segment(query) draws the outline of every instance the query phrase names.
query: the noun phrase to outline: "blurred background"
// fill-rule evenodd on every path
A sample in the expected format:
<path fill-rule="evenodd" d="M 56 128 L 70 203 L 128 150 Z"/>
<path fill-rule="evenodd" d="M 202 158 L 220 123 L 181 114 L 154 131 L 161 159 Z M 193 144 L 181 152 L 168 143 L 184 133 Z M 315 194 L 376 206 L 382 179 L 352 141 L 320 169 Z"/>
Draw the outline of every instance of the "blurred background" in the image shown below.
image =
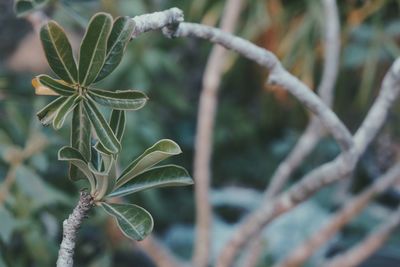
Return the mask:
<path fill-rule="evenodd" d="M 68 180 L 66 164 L 57 161 L 57 150 L 68 143 L 68 126 L 59 131 L 41 126 L 35 116 L 37 110 L 53 98 L 48 96 L 35 96 L 30 80 L 39 73 L 50 73 L 31 15 L 16 17 L 13 0 L 0 0 L 0 267 L 54 266 L 61 237 L 61 223 L 75 206 L 82 183 L 74 184 Z M 257 206 L 272 174 L 279 163 L 288 154 L 307 124 L 310 114 L 291 96 L 281 89 L 266 86 L 267 71 L 254 63 L 229 52 L 221 83 L 213 146 L 211 199 L 216 216 L 213 226 L 213 256 L 217 253 L 233 227 L 243 215 Z M 192 39 L 166 39 L 158 31 L 141 35 L 129 44 L 127 53 L 118 69 L 98 87 L 111 90 L 136 89 L 146 92 L 150 100 L 144 109 L 129 113 L 123 148 L 120 165 L 124 166 L 160 138 L 170 138 L 180 145 L 184 153 L 172 161 L 192 171 L 198 105 L 204 68 L 212 45 L 206 42 Z M 381 80 L 393 60 L 400 55 L 400 1 L 380 0 L 372 1 L 350 0 L 338 1 L 341 27 L 341 51 L 339 77 L 337 81 L 333 109 L 353 132 L 357 129 L 379 91 Z M 287 69 L 314 90 L 321 77 L 323 58 L 321 35 L 324 19 L 320 1 L 249 0 L 244 1 L 236 33 L 275 53 Z M 281 258 L 329 218 L 348 196 L 361 191 L 399 159 L 400 106 L 396 104 L 379 136 L 363 157 L 351 182 L 346 185 L 334 185 L 324 189 L 292 212 L 276 220 L 263 234 L 268 237 L 259 266 L 267 266 Z M 181 1 L 145 0 L 58 0 L 35 4 L 36 8 L 58 22 L 66 29 L 74 48 L 78 46 L 89 18 L 97 11 L 110 12 L 114 17 L 122 15 L 135 16 L 176 6 L 184 11 L 186 21 L 218 26 L 226 1 L 214 0 Z M 153 214 L 155 221 L 155 235 L 181 258 L 190 260 L 194 236 L 194 200 L 193 187 L 148 190 L 130 197 L 129 202 L 140 204 Z M 156 266 L 147 255 L 136 245 L 119 234 L 113 221 L 100 210 L 94 210 L 79 232 L 75 266 L 106 267 Z M 358 241 L 389 215 L 390 209 L 397 205 L 400 195 L 394 187 L 377 199 L 339 233 L 308 262 L 311 267 L 320 256 L 345 250 Z M 334 158 L 341 151 L 332 138 L 325 137 L 292 177 L 291 183 L 320 164 Z M 388 242 L 364 266 L 400 266 L 400 230 L 393 233 Z M 386 265 L 372 265 L 378 259 Z"/>

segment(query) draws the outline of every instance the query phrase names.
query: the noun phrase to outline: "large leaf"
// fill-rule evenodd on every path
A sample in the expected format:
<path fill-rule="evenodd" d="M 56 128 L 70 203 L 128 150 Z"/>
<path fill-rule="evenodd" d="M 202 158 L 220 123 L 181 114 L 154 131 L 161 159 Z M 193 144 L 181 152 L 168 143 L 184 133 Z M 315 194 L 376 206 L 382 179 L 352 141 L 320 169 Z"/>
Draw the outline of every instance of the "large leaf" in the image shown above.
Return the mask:
<path fill-rule="evenodd" d="M 53 120 L 56 115 L 59 108 L 67 99 L 67 97 L 61 96 L 51 102 L 43 108 L 36 114 L 38 118 L 43 125 L 49 125 Z"/>
<path fill-rule="evenodd" d="M 65 33 L 61 27 L 54 21 L 50 21 L 41 28 L 40 35 L 42 43 L 48 63 L 52 69 L 60 78 L 69 83 L 73 83 L 77 81 L 77 77 L 78 77 L 76 64 L 73 55 L 72 49 L 68 39 Z"/>
<path fill-rule="evenodd" d="M 72 95 L 67 98 L 59 108 L 55 117 L 54 118 L 53 123 L 53 127 L 56 129 L 60 129 L 62 126 L 66 118 L 69 114 L 79 102 L 80 96 L 76 95 Z"/>
<path fill-rule="evenodd" d="M 63 147 L 59 150 L 58 155 L 58 159 L 61 161 L 67 161 L 77 167 L 86 177 L 89 181 L 92 190 L 95 189 L 95 179 L 93 175 L 88 166 L 87 162 L 83 156 L 77 149 L 70 147 Z M 71 180 L 76 180 L 76 178 L 74 177 L 70 177 Z"/>
<path fill-rule="evenodd" d="M 104 63 L 106 55 L 107 45 L 107 40 L 111 30 L 112 24 L 112 18 L 109 14 L 103 13 L 99 13 L 94 16 L 91 19 L 80 47 L 79 58 L 79 81 L 82 86 L 86 86 L 91 84 L 95 80 L 99 73 Z"/>
<path fill-rule="evenodd" d="M 92 123 L 94 129 L 100 142 L 104 147 L 108 151 L 113 154 L 117 153 L 120 149 L 120 144 L 110 127 L 94 103 L 90 100 L 82 102 L 84 103 L 85 110 L 91 123 Z"/>
<path fill-rule="evenodd" d="M 142 173 L 137 176 L 128 183 L 119 188 L 107 196 L 109 197 L 124 196 L 130 194 L 140 191 L 152 188 L 164 187 L 171 186 L 184 186 L 193 184 L 193 180 L 184 168 L 174 165 L 166 165 L 164 166 L 156 167 Z"/>
<path fill-rule="evenodd" d="M 125 111 L 121 110 L 113 110 L 110 119 L 109 124 L 111 128 L 117 139 L 121 142 L 122 137 L 124 133 L 126 120 L 125 122 Z M 108 153 L 108 152 L 100 142 L 95 145 L 95 149 L 103 155 Z"/>
<path fill-rule="evenodd" d="M 121 60 L 127 45 L 128 44 L 133 32 L 135 24 L 131 18 L 127 17 L 119 17 L 114 21 L 113 25 L 112 30 L 108 39 L 107 46 L 107 52 L 105 62 L 99 74 L 96 79 L 96 82 L 101 80 L 110 74 L 119 64 Z"/>
<path fill-rule="evenodd" d="M 116 219 L 120 228 L 124 235 L 131 239 L 139 241 L 144 239 L 148 235 L 150 234 L 153 228 L 153 220 L 151 215 L 144 209 L 136 205 L 130 204 L 114 204 L 102 202 L 101 205 L 105 211 Z"/>
<path fill-rule="evenodd" d="M 141 108 L 147 103 L 148 97 L 143 93 L 139 91 L 133 90 L 118 91 L 114 92 L 97 89 L 90 89 L 88 92 L 90 96 L 97 102 L 102 105 L 110 107 L 114 109 L 123 110 L 136 110 Z"/>
<path fill-rule="evenodd" d="M 90 145 L 91 137 L 91 125 L 83 106 L 82 101 L 74 108 L 71 129 L 71 146 L 79 151 L 82 155 L 84 159 L 88 162 L 91 160 L 91 143 Z M 79 171 L 77 167 L 72 164 L 70 164 L 69 172 L 69 176 L 72 180 L 76 180 L 83 179 L 86 177 L 81 171 Z"/>
<path fill-rule="evenodd" d="M 54 79 L 49 76 L 45 75 L 40 75 L 36 77 L 34 81 L 38 82 L 40 86 L 44 86 L 48 88 L 58 94 L 64 96 L 70 96 L 78 92 L 75 89 L 68 85 L 60 81 Z"/>
<path fill-rule="evenodd" d="M 174 155 L 180 154 L 182 152 L 180 148 L 174 141 L 168 139 L 164 139 L 159 141 L 151 147 L 149 148 L 126 168 L 118 179 L 116 185 L 117 188 L 121 186 L 133 178 L 140 173 L 153 166 L 159 162 L 170 157 Z"/>

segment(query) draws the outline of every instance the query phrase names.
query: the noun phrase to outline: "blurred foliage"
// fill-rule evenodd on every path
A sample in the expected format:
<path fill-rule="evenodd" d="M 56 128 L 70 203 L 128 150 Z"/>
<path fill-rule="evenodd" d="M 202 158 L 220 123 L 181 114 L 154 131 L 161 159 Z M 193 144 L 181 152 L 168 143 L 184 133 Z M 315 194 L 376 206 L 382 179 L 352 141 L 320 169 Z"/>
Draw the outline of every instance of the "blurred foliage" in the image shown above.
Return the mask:
<path fill-rule="evenodd" d="M 55 149 L 62 145 L 68 134 L 64 129 L 57 132 L 35 126 L 33 115 L 43 103 L 38 103 L 29 82 L 36 73 L 10 63 L 19 53 L 18 48 L 32 32 L 29 21 L 14 17 L 12 0 L 0 2 L 0 137 L 3 156 L 8 146 L 23 150 L 33 131 L 46 138 L 47 148 L 22 161 L 16 179 L 5 202 L 0 209 L 0 266 L 53 266 L 60 237 L 60 224 L 73 207 L 65 199 L 77 199 L 77 187 L 67 180 L 67 165 L 57 162 Z M 264 188 L 277 165 L 290 151 L 307 123 L 308 113 L 296 100 L 280 88 L 264 86 L 268 73 L 253 63 L 232 54 L 227 63 L 219 98 L 219 106 L 214 137 L 213 172 L 213 199 L 218 217 L 215 222 L 215 243 L 213 255 L 238 219 L 257 204 L 256 198 Z M 132 158 L 161 138 L 170 138 L 180 144 L 184 153 L 175 162 L 184 166 L 192 173 L 193 149 L 198 101 L 203 71 L 211 45 L 205 42 L 191 39 L 168 40 L 155 31 L 143 35 L 131 42 L 126 55 L 117 70 L 98 86 L 106 88 L 130 88 L 143 90 L 151 98 L 146 108 L 127 115 L 128 127 L 121 145 L 130 148 L 122 151 L 120 165 L 125 167 Z M 379 91 L 380 82 L 391 62 L 400 55 L 400 2 L 393 0 L 352 0 L 338 1 L 340 10 L 342 50 L 339 77 L 336 87 L 334 109 L 354 133 Z M 237 33 L 276 53 L 288 69 L 312 88 L 316 88 L 321 77 L 323 58 L 321 33 L 324 17 L 318 0 L 306 1 L 271 0 L 265 1 L 246 1 L 240 20 Z M 183 9 L 187 21 L 218 25 L 224 1 L 97 0 L 83 1 L 61 0 L 50 2 L 41 10 L 58 22 L 79 40 L 84 31 L 82 27 L 96 11 L 110 12 L 113 16 L 124 15 L 134 16 L 175 6 Z M 152 190 L 129 197 L 129 201 L 143 206 L 157 217 L 155 228 L 158 235 L 176 252 L 186 258 L 190 257 L 193 236 L 194 206 L 192 189 L 188 188 Z M 152 266 L 148 258 L 115 233 L 114 225 L 100 213 L 93 213 L 80 232 L 77 255 L 77 266 Z M 358 193 L 397 159 L 400 128 L 399 105 L 394 106 L 383 132 L 363 158 L 354 177 L 350 190 Z M 306 203 L 273 228 L 279 238 L 293 236 L 300 239 L 309 234 L 314 224 L 307 224 L 315 218 L 324 218 L 341 204 L 335 193 L 341 187 L 331 186 Z M 386 217 L 383 212 L 370 212 L 370 208 L 349 225 L 338 238 L 347 246 L 354 243 Z M 327 136 L 294 175 L 294 181 L 313 168 L 337 155 L 339 149 L 331 138 Z M 292 239 L 268 239 L 264 242 L 266 253 L 260 266 L 267 266 L 291 245 Z M 223 194 L 226 186 L 234 186 L 248 189 L 250 199 L 245 207 Z M 393 190 L 378 201 L 377 205 L 397 203 L 399 194 Z M 0 167 L 0 182 L 2 186 L 11 164 L 3 158 Z M 388 246 L 400 246 L 399 233 L 395 233 Z M 45 199 L 35 199 L 41 190 L 50 192 Z M 35 60 L 32 54 L 23 61 Z M 71 45 L 76 48 L 80 44 L 76 42 Z M 94 255 L 104 255 L 95 259 Z M 389 152 L 390 157 L 381 151 Z"/>

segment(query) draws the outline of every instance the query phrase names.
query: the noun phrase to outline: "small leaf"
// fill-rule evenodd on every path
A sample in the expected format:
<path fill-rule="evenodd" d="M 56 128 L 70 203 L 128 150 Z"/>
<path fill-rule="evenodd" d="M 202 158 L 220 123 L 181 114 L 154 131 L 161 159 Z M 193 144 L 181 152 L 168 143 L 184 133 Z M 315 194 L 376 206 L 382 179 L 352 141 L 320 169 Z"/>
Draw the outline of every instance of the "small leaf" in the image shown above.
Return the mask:
<path fill-rule="evenodd" d="M 164 187 L 171 186 L 184 186 L 193 184 L 193 180 L 184 168 L 174 165 L 166 165 L 164 166 L 156 167 L 148 170 L 140 174 L 133 179 L 128 183 L 109 194 L 108 197 L 112 197 L 123 196 L 144 190 L 152 188 Z"/>
<path fill-rule="evenodd" d="M 110 107 L 114 109 L 121 110 L 137 110 L 141 108 L 147 103 L 148 97 L 143 93 L 139 91 L 131 90 L 118 91 L 114 92 L 97 89 L 91 89 L 87 91 L 91 97 L 97 102 L 102 105 Z"/>
<path fill-rule="evenodd" d="M 65 33 L 61 27 L 54 21 L 50 21 L 41 28 L 40 35 L 45 54 L 48 62 L 52 70 L 63 80 L 69 83 L 75 83 L 77 80 L 77 69 L 72 50 L 71 45 Z"/>
<path fill-rule="evenodd" d="M 106 150 L 113 154 L 117 153 L 120 149 L 120 145 L 118 141 L 110 127 L 94 103 L 89 99 L 88 101 L 84 101 L 84 107 L 89 119 L 92 124 L 101 144 L 106 148 Z"/>
<path fill-rule="evenodd" d="M 46 126 L 50 124 L 53 120 L 56 115 L 59 108 L 67 99 L 67 97 L 62 96 L 60 97 L 59 97 L 47 105 L 36 114 L 41 123 Z"/>
<path fill-rule="evenodd" d="M 69 96 L 59 108 L 55 117 L 54 118 L 53 123 L 53 127 L 57 130 L 61 128 L 66 118 L 69 114 L 74 108 L 78 103 L 80 97 L 77 95 L 71 95 L 73 96 Z"/>
<path fill-rule="evenodd" d="M 60 95 L 48 87 L 41 84 L 38 78 L 36 77 L 34 78 L 33 78 L 31 82 L 33 87 L 35 88 L 35 94 L 38 95 Z"/>
<path fill-rule="evenodd" d="M 111 175 L 110 174 L 114 167 L 114 161 L 112 156 L 107 157 L 109 160 L 104 162 L 103 168 L 100 171 L 95 168 L 92 163 L 88 164 L 90 171 L 92 172 L 96 179 L 96 187 L 95 200 L 101 200 L 104 196 L 112 191 L 114 187 L 115 183 L 115 176 Z"/>
<path fill-rule="evenodd" d="M 86 86 L 91 84 L 95 80 L 103 66 L 105 60 L 107 47 L 107 40 L 110 34 L 112 25 L 112 18 L 109 14 L 103 13 L 98 13 L 92 17 L 90 21 L 84 37 L 81 44 L 79 58 L 79 81 L 82 86 Z"/>
<path fill-rule="evenodd" d="M 151 147 L 149 148 L 126 168 L 118 179 L 116 184 L 116 188 L 120 187 L 127 182 L 132 179 L 140 173 L 153 166 L 159 162 L 168 158 L 174 155 L 178 155 L 182 152 L 180 148 L 176 143 L 168 139 L 164 139 L 159 141 Z"/>
<path fill-rule="evenodd" d="M 101 80 L 107 76 L 118 66 L 120 62 L 131 37 L 134 29 L 135 23 L 131 18 L 127 17 L 119 17 L 114 21 L 113 25 L 112 30 L 108 39 L 107 44 L 107 52 L 105 62 L 99 74 L 96 79 L 96 82 Z"/>
<path fill-rule="evenodd" d="M 38 82 L 39 86 L 44 86 L 55 92 L 60 95 L 65 96 L 70 96 L 76 93 L 78 91 L 64 83 L 62 81 L 56 80 L 46 75 L 40 75 L 35 78 L 35 82 L 31 83 L 33 84 Z"/>
<path fill-rule="evenodd" d="M 119 142 L 121 142 L 122 137 L 125 129 L 125 111 L 121 110 L 113 110 L 110 118 L 109 125 Z M 95 149 L 102 154 L 108 154 L 108 152 L 99 142 L 95 145 Z"/>
<path fill-rule="evenodd" d="M 125 236 L 131 239 L 138 241 L 142 240 L 151 233 L 154 224 L 152 217 L 149 212 L 142 208 L 136 205 L 130 204 L 113 204 L 109 203 L 101 202 L 101 205 L 105 211 L 116 219 L 119 227 Z"/>
<path fill-rule="evenodd" d="M 64 147 L 59 150 L 58 155 L 58 159 L 61 161 L 67 161 L 77 167 L 86 177 L 89 181 L 92 190 L 96 189 L 95 188 L 95 179 L 88 166 L 87 162 L 83 156 L 77 149 L 70 147 Z M 70 177 L 71 180 L 76 180 L 76 178 L 74 177 Z"/>
<path fill-rule="evenodd" d="M 91 159 L 91 143 L 90 145 L 91 137 L 91 125 L 83 106 L 82 101 L 74 108 L 71 129 L 71 146 L 79 151 L 88 163 Z M 85 178 L 85 175 L 79 171 L 77 167 L 71 164 L 69 170 L 69 177 L 74 181 Z"/>
<path fill-rule="evenodd" d="M 34 3 L 30 0 L 16 0 L 14 6 L 15 13 L 16 13 L 18 17 L 22 16 L 34 10 Z"/>

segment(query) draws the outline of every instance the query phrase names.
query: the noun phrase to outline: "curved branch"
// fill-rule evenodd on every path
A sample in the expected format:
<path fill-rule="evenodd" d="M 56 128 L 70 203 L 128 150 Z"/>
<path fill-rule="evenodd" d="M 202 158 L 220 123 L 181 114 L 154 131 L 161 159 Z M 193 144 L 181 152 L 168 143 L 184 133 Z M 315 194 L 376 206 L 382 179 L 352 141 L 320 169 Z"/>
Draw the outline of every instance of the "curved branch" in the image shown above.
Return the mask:
<path fill-rule="evenodd" d="M 194 170 L 194 179 L 196 182 L 195 190 L 196 216 L 196 235 L 193 255 L 193 265 L 197 267 L 204 267 L 208 266 L 209 254 L 211 242 L 211 233 L 210 229 L 212 221 L 212 210 L 209 198 L 209 190 L 211 177 L 210 162 L 211 162 L 213 133 L 218 102 L 217 95 L 224 69 L 224 65 L 227 55 L 227 51 L 220 46 L 215 45 L 212 49 L 205 68 L 203 79 L 203 87 L 201 91 L 197 119 L 198 117 L 195 139 Z M 233 32 L 240 13 L 242 0 L 228 0 L 226 4 L 221 20 L 221 29 L 227 32 Z"/>
<path fill-rule="evenodd" d="M 73 267 L 73 258 L 75 246 L 77 231 L 82 223 L 83 219 L 86 218 L 89 211 L 93 206 L 93 200 L 89 193 L 81 190 L 79 202 L 67 219 L 63 223 L 63 238 L 60 247 L 58 255 L 57 263 L 56 267 Z"/>
<path fill-rule="evenodd" d="M 347 223 L 358 214 L 362 211 L 362 210 L 371 200 L 375 196 L 382 193 L 397 181 L 400 179 L 400 164 L 395 164 L 386 174 L 381 177 L 377 178 L 373 184 L 361 193 L 349 200 L 345 206 L 332 217 L 327 224 L 317 231 L 303 243 L 298 246 L 281 262 L 274 266 L 278 267 L 291 267 L 302 266 L 307 259 L 319 248 L 331 238 Z M 339 264 L 333 266 L 344 266 Z"/>
<path fill-rule="evenodd" d="M 393 231 L 397 229 L 400 224 L 400 206 L 390 217 L 386 218 L 382 224 L 378 227 L 368 236 L 362 241 L 346 252 L 342 254 L 336 256 L 332 259 L 321 265 L 321 266 L 326 267 L 353 267 L 358 266 L 378 249 L 379 249 L 390 236 Z"/>

